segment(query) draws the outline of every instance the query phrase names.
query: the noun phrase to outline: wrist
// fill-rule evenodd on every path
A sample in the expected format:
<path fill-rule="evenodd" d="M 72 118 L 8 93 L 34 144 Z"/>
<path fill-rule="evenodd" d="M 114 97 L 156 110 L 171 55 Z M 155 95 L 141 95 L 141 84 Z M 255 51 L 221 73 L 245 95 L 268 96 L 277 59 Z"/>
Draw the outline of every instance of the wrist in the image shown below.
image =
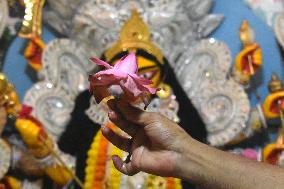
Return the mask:
<path fill-rule="evenodd" d="M 184 140 L 183 145 L 182 144 L 183 148 L 177 157 L 176 166 L 174 176 L 185 180 L 192 181 L 196 183 L 200 180 L 200 177 L 204 169 L 203 161 L 204 149 L 205 145 L 190 137 L 186 140 Z"/>

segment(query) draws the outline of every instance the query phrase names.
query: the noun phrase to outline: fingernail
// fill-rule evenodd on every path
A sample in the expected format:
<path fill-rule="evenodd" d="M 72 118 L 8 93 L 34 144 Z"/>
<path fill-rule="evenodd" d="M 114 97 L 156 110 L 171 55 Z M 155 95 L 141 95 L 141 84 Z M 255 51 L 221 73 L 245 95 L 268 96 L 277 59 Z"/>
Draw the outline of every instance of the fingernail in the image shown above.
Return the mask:
<path fill-rule="evenodd" d="M 109 128 L 107 126 L 103 125 L 102 124 L 101 129 L 103 133 L 107 133 L 109 130 Z"/>
<path fill-rule="evenodd" d="M 109 111 L 108 114 L 109 118 L 113 119 L 114 117 L 115 119 L 115 112 L 113 111 Z"/>

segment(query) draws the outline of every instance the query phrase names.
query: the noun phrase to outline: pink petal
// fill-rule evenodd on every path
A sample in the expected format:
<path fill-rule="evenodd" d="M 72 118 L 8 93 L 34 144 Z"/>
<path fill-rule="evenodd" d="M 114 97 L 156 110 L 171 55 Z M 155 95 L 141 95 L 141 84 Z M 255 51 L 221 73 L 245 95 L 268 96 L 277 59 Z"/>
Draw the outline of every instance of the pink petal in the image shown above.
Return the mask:
<path fill-rule="evenodd" d="M 156 94 L 157 90 L 156 88 L 151 87 L 147 85 L 143 85 L 137 84 L 137 88 L 142 91 L 153 94 Z"/>
<path fill-rule="evenodd" d="M 95 74 L 94 76 L 99 76 L 97 77 L 104 75 L 112 75 L 114 77 L 118 77 L 122 79 L 126 79 L 128 76 L 129 75 L 123 72 L 118 71 L 114 69 L 108 69 L 106 70 L 100 71 Z"/>
<path fill-rule="evenodd" d="M 136 74 L 129 74 L 129 76 L 130 76 L 136 81 L 143 85 L 150 85 L 154 83 L 150 80 L 142 77 L 141 77 Z"/>
<path fill-rule="evenodd" d="M 134 97 L 137 97 L 143 93 L 143 91 L 139 90 L 138 86 L 137 85 L 137 84 L 132 77 L 128 76 L 126 81 L 125 82 L 123 81 L 120 82 L 120 85 L 124 91 L 126 91 L 132 94 L 133 94 Z"/>
<path fill-rule="evenodd" d="M 138 69 L 138 67 L 135 53 L 130 53 L 130 54 L 125 56 L 118 61 L 114 66 L 114 69 L 117 70 L 121 71 L 122 72 L 130 74 L 134 74 L 137 73 Z"/>
<path fill-rule="evenodd" d="M 147 83 L 147 79 L 142 78 L 138 76 L 132 77 L 133 76 L 131 75 L 129 76 L 133 78 L 133 79 L 135 82 L 137 86 L 138 89 L 139 87 L 139 90 L 146 92 L 148 92 L 152 94 L 155 94 L 157 91 L 157 89 L 150 86 L 149 87 L 149 83 L 152 84 L 152 81 L 148 82 Z"/>
<path fill-rule="evenodd" d="M 96 57 L 92 57 L 91 59 L 90 57 L 90 60 L 98 65 L 106 67 L 107 69 L 111 69 L 114 67 L 108 64 L 108 63 L 101 60 Z"/>
<path fill-rule="evenodd" d="M 127 75 L 123 73 L 119 73 L 117 72 L 113 69 L 111 69 L 107 70 L 101 71 L 92 76 L 92 77 L 96 78 L 96 79 L 92 81 L 94 85 L 107 85 L 116 84 L 121 80 L 126 78 L 127 76 Z"/>
<path fill-rule="evenodd" d="M 143 87 L 147 88 L 147 92 L 148 92 L 152 94 L 157 94 L 155 93 L 159 90 L 155 88 L 149 86 L 143 85 Z"/>

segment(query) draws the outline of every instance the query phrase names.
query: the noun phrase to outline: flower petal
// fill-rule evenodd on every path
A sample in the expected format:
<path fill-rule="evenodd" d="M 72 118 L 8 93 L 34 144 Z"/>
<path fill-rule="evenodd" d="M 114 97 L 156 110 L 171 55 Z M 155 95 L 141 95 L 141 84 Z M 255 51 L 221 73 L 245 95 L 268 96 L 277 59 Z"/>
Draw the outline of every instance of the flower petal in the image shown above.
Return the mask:
<path fill-rule="evenodd" d="M 122 73 L 115 72 L 114 69 L 111 69 L 107 70 L 101 71 L 90 77 L 92 77 L 97 78 L 94 80 L 89 80 L 92 81 L 94 85 L 107 85 L 118 84 L 119 81 L 126 78 L 127 76 L 126 74 Z"/>
<path fill-rule="evenodd" d="M 136 74 L 129 74 L 129 76 L 130 76 L 137 82 L 143 85 L 150 85 L 154 83 L 150 80 L 142 77 L 141 77 Z"/>
<path fill-rule="evenodd" d="M 132 77 L 128 76 L 126 81 L 125 82 L 123 81 L 120 82 L 120 85 L 124 91 L 128 92 L 132 94 L 133 94 L 134 97 L 137 97 L 143 93 L 143 91 L 139 90 L 138 86 L 137 85 L 137 84 Z"/>
<path fill-rule="evenodd" d="M 103 66 L 108 69 L 112 69 L 114 67 L 110 65 L 106 62 L 101 60 L 96 57 L 92 57 L 91 59 L 90 57 L 90 60 L 98 65 Z"/>
<path fill-rule="evenodd" d="M 95 98 L 98 103 L 106 97 L 110 95 L 111 92 L 115 93 L 119 97 L 124 99 L 129 102 L 137 102 L 142 100 L 145 104 L 145 108 L 149 103 L 148 94 L 155 94 L 158 90 L 152 87 L 152 81 L 141 77 L 137 75 L 138 69 L 137 61 L 135 53 L 131 53 L 119 60 L 115 66 L 112 66 L 105 62 L 94 57 L 95 58 L 90 59 L 96 63 L 96 64 L 101 65 L 108 69 L 99 72 L 89 77 L 90 85 L 90 89 L 91 93 L 95 96 Z"/>
<path fill-rule="evenodd" d="M 130 53 L 130 54 L 125 56 L 118 61 L 114 66 L 114 69 L 117 70 L 121 71 L 122 72 L 130 74 L 134 74 L 137 73 L 138 69 L 137 61 L 135 53 Z"/>
<path fill-rule="evenodd" d="M 139 90 L 146 92 L 148 92 L 152 94 L 155 94 L 157 91 L 157 89 L 148 85 L 152 84 L 152 81 L 142 78 L 138 76 L 137 75 L 133 77 L 133 75 L 130 75 L 130 77 L 132 77 L 135 82 L 137 86 L 138 89 L 139 87 Z"/>

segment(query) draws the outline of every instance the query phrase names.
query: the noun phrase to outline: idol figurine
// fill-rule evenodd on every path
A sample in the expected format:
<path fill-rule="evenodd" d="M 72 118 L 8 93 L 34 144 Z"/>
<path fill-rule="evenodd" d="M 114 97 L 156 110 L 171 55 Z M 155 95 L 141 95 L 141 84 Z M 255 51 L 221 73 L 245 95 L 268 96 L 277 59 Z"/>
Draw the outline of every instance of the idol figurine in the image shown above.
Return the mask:
<path fill-rule="evenodd" d="M 28 176 L 34 176 L 39 178 L 46 174 L 54 183 L 62 187 L 72 180 L 73 176 L 70 170 L 64 165 L 59 163 L 54 154 L 57 155 L 61 152 L 56 147 L 52 139 L 47 135 L 39 121 L 30 115 L 32 109 L 24 105 L 21 105 L 17 95 L 12 84 L 8 82 L 5 75 L 1 73 L 0 76 L 0 131 L 1 134 L 8 118 L 15 120 L 15 128 L 18 132 L 22 141 L 16 143 L 14 139 L 10 139 L 8 135 L 0 139 L 1 152 L 0 181 L 3 177 L 3 183 L 13 189 L 21 189 L 26 182 L 17 179 L 10 175 L 5 175 L 9 169 L 19 169 Z"/>
<path fill-rule="evenodd" d="M 61 137 L 59 141 L 59 146 L 64 152 L 68 152 L 77 157 L 76 174 L 84 183 L 84 189 L 94 189 L 107 188 L 111 189 L 122 188 L 130 189 L 135 188 L 156 189 L 165 188 L 182 188 L 182 184 L 181 180 L 173 178 L 165 178 L 143 173 L 130 177 L 122 174 L 116 170 L 111 160 L 111 155 L 117 154 L 124 158 L 128 157 L 126 153 L 115 147 L 103 136 L 100 130 L 100 125 L 105 124 L 121 133 L 116 126 L 109 122 L 107 113 L 109 108 L 103 103 L 97 104 L 89 91 L 84 91 L 77 97 L 75 106 L 71 120 L 67 126 L 66 130 Z M 174 74 L 162 52 L 151 40 L 150 30 L 136 10 L 132 10 L 132 15 L 123 25 L 119 34 L 119 39 L 109 48 L 105 50 L 102 56 L 103 60 L 113 65 L 124 56 L 130 53 L 135 53 L 137 58 L 139 75 L 152 81 L 152 86 L 157 87 L 162 89 L 155 95 L 149 96 L 150 103 L 146 111 L 154 111 L 159 112 L 176 122 L 179 122 L 181 126 L 195 138 L 201 141 L 206 141 L 206 134 L 203 122 L 195 109 L 180 86 Z M 178 106 L 178 101 L 183 102 L 183 107 Z M 187 183 L 183 186 L 186 188 L 191 185 Z M 198 125 L 198 127 L 190 127 L 190 125 Z"/>
<path fill-rule="evenodd" d="M 281 125 L 279 131 L 278 136 L 275 142 L 271 144 L 268 144 L 263 150 L 263 161 L 271 164 L 284 166 L 284 133 L 284 91 L 283 82 L 278 78 L 276 74 L 273 74 L 271 80 L 269 84 L 269 89 L 270 93 L 266 98 L 263 103 L 263 110 L 266 118 L 269 119 L 279 119 L 280 117 Z M 281 159 L 282 156 L 282 161 Z"/>
<path fill-rule="evenodd" d="M 239 36 L 243 46 L 243 48 L 239 54 L 237 56 L 235 60 L 235 64 L 233 70 L 233 76 L 236 81 L 244 85 L 248 85 L 252 76 L 256 74 L 257 71 L 261 68 L 262 64 L 262 51 L 259 45 L 255 40 L 255 33 L 251 27 L 250 26 L 248 21 L 244 20 L 241 25 L 239 33 Z"/>

